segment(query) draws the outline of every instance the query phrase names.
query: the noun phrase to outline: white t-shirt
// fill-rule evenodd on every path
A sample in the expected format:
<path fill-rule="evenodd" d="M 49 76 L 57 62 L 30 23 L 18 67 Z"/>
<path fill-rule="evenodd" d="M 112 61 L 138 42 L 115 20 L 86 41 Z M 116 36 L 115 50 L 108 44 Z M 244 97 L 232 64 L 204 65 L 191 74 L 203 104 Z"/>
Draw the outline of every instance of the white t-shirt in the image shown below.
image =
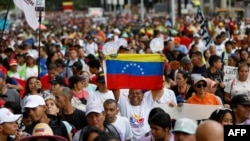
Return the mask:
<path fill-rule="evenodd" d="M 249 98 L 250 96 L 250 79 L 248 79 L 244 82 L 239 81 L 237 78 L 235 79 L 233 79 L 228 82 L 224 90 L 227 93 L 231 94 L 231 98 L 236 95 L 241 94 L 247 94 Z"/>
<path fill-rule="evenodd" d="M 177 102 L 175 94 L 173 91 L 173 90 L 165 88 L 162 90 L 164 90 L 164 94 L 163 95 L 160 99 L 156 100 L 158 103 L 169 104 L 171 102 L 175 103 L 176 105 L 177 103 Z"/>
<path fill-rule="evenodd" d="M 123 135 L 126 141 L 127 140 L 132 139 L 133 135 L 130 125 L 128 118 L 120 116 L 117 116 L 117 118 L 115 122 L 111 124 L 113 125 L 120 130 Z"/>
<path fill-rule="evenodd" d="M 85 51 L 87 55 L 89 54 L 96 55 L 94 54 L 98 51 L 98 47 L 96 43 L 94 42 L 93 41 L 90 45 L 88 42 L 84 48 Z"/>
<path fill-rule="evenodd" d="M 31 68 L 32 67 L 26 67 L 26 74 L 25 77 L 26 75 L 25 79 L 27 80 L 29 77 L 34 76 L 38 77 L 38 67 L 36 65 Z"/>
<path fill-rule="evenodd" d="M 148 119 L 149 113 L 152 108 L 154 104 L 154 102 L 151 94 L 149 93 L 145 93 L 143 97 L 143 99 L 140 105 L 136 106 L 131 105 L 127 95 L 123 94 L 120 94 L 120 97 L 118 101 L 120 110 L 121 116 L 127 117 L 130 123 L 131 129 L 132 129 L 133 137 L 132 141 L 137 141 L 139 140 L 141 136 L 150 131 L 150 127 L 148 123 Z"/>
<path fill-rule="evenodd" d="M 101 91 L 96 91 L 93 93 L 89 94 L 89 99 L 88 97 L 87 103 L 92 102 L 90 101 L 96 102 L 100 102 L 102 106 L 102 104 L 106 101 L 104 100 L 110 99 L 114 99 L 115 101 L 115 99 L 114 95 L 112 91 L 108 90 L 108 92 L 104 93 L 99 92 Z"/>

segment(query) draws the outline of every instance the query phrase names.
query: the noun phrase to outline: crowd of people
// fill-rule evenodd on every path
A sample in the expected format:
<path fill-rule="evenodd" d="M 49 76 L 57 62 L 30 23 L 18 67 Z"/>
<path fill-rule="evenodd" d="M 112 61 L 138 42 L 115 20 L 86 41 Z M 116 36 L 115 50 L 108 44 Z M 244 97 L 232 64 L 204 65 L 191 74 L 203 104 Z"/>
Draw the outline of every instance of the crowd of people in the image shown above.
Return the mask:
<path fill-rule="evenodd" d="M 176 19 L 176 25 L 172 25 L 171 20 L 167 17 L 148 17 L 142 22 L 135 17 L 124 16 L 112 17 L 102 20 L 87 18 L 78 13 L 46 13 L 43 24 L 48 27 L 33 32 L 20 17 L 10 26 L 10 30 L 4 33 L 1 40 L 0 61 L 0 141 L 37 141 L 43 139 L 43 141 L 163 141 L 224 141 L 223 125 L 250 125 L 250 87 L 249 71 L 250 59 L 249 55 L 250 47 L 250 34 L 249 21 L 245 19 L 237 21 L 231 18 L 215 17 L 206 23 L 213 43 L 206 47 L 202 40 L 201 29 L 199 19 L 191 15 Z M 158 90 L 126 89 L 114 90 L 108 89 L 104 71 L 105 52 L 102 47 L 109 42 L 116 42 L 121 38 L 126 40 L 126 44 L 118 46 L 117 54 L 149 54 L 158 53 L 165 57 L 163 80 L 159 84 L 164 86 Z M 162 104 L 166 104 L 171 107 L 182 106 L 182 103 L 206 105 L 216 105 L 220 106 L 211 115 L 201 122 L 185 117 L 178 119 L 173 119 L 170 113 L 158 107 L 153 107 L 156 102 Z M 237 73 L 235 78 L 226 83 L 223 78 L 225 74 L 223 70 L 224 66 L 231 66 L 237 68 Z M 150 43 L 154 38 L 162 38 L 164 47 L 156 53 Z"/>

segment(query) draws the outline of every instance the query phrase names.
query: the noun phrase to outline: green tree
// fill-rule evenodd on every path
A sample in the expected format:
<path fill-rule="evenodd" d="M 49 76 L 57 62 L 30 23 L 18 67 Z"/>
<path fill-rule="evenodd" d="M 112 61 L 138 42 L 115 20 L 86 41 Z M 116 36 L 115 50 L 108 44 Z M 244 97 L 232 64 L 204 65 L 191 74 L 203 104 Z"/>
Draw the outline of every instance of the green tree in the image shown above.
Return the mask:
<path fill-rule="evenodd" d="M 9 1 L 11 1 L 10 9 L 14 8 L 14 5 L 13 0 L 0 0 L 0 11 L 5 10 L 7 10 Z"/>

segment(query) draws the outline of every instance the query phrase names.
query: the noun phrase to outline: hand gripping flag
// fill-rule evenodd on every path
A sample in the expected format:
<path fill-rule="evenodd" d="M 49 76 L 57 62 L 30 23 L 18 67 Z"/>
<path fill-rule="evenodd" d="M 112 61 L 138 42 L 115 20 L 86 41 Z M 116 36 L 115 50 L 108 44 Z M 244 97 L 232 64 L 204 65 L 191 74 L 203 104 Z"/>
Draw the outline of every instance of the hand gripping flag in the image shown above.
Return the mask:
<path fill-rule="evenodd" d="M 39 26 L 38 18 L 36 17 L 35 4 L 35 0 L 13 0 L 15 5 L 21 10 L 23 11 L 27 22 L 30 27 L 34 30 L 36 30 Z"/>
<path fill-rule="evenodd" d="M 106 56 L 106 59 L 104 63 L 104 70 L 106 74 L 107 85 L 108 89 L 120 89 L 124 88 L 135 89 L 142 89 L 153 90 L 160 89 L 163 87 L 163 83 L 164 61 L 164 57 L 158 54 L 119 54 L 115 57 Z"/>

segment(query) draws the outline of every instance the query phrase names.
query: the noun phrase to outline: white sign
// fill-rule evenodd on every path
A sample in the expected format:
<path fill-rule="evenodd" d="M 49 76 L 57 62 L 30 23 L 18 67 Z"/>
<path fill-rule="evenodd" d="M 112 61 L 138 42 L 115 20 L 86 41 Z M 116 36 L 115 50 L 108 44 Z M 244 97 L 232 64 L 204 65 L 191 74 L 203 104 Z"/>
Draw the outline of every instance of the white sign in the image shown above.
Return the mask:
<path fill-rule="evenodd" d="M 103 9 L 101 8 L 88 8 L 88 16 L 93 17 L 102 17 L 103 15 Z"/>
<path fill-rule="evenodd" d="M 237 69 L 239 68 L 235 67 L 227 66 L 226 65 L 223 67 L 224 75 L 223 80 L 224 84 L 226 84 L 231 80 L 235 78 L 236 78 L 237 74 Z"/>
<path fill-rule="evenodd" d="M 150 48 L 154 54 L 155 53 L 163 50 L 164 46 L 164 40 L 161 38 L 155 38 L 151 40 L 150 43 Z"/>
<path fill-rule="evenodd" d="M 238 68 L 239 67 L 224 66 L 223 68 L 224 74 L 225 72 L 224 76 L 223 81 L 225 85 L 231 80 L 237 78 Z M 249 72 L 248 78 L 250 78 L 250 74 Z"/>
<path fill-rule="evenodd" d="M 189 118 L 195 120 L 197 120 L 208 119 L 213 111 L 214 111 L 218 108 L 222 106 L 220 105 L 206 105 L 194 104 L 190 104 L 184 103 L 183 106 L 179 107 L 180 106 L 170 107 L 166 104 L 161 104 L 155 103 L 154 107 L 159 107 L 161 108 L 170 115 L 172 119 L 177 119 L 185 117 L 185 118 Z"/>

